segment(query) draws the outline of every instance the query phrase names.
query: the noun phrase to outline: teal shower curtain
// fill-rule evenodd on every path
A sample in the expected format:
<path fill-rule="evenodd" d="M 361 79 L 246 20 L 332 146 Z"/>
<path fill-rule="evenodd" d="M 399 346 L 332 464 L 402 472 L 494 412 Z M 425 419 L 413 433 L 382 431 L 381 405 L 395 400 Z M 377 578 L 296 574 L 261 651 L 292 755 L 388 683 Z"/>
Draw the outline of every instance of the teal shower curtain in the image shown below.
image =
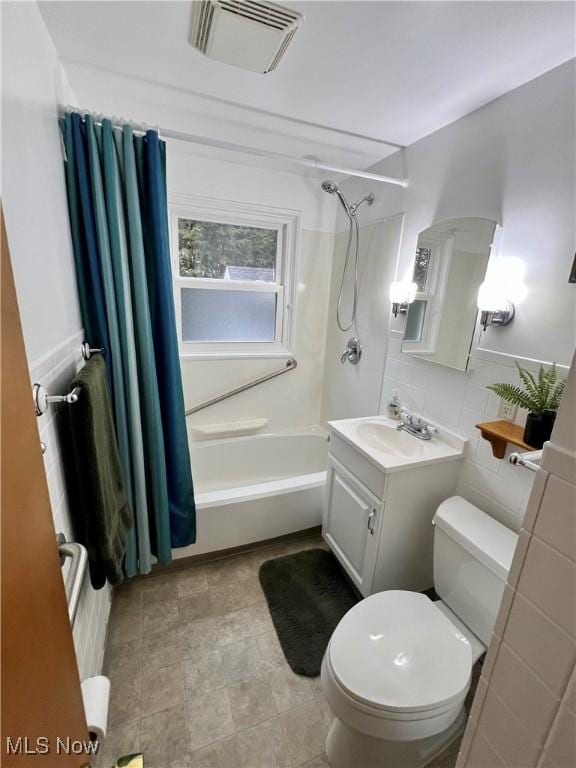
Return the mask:
<path fill-rule="evenodd" d="M 196 533 L 194 497 L 186 430 L 173 301 L 168 234 L 165 158 L 165 145 L 154 131 L 136 135 L 129 126 L 114 127 L 109 119 L 97 125 L 91 117 L 71 113 L 60 121 L 65 146 L 68 201 L 79 294 L 85 331 L 91 345 L 104 348 L 110 382 L 118 444 L 127 493 L 137 520 L 130 536 L 124 565 L 128 576 L 150 572 L 153 554 L 162 565 L 170 562 L 172 547 L 187 546 L 195 541 Z"/>

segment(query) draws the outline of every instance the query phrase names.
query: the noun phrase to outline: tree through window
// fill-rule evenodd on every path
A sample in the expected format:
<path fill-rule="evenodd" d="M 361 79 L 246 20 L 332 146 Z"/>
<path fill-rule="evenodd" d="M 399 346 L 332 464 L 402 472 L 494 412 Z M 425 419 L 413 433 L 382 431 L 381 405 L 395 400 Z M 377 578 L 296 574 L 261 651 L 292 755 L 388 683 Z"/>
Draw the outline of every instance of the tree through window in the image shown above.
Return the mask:
<path fill-rule="evenodd" d="M 418 247 L 416 250 L 413 278 L 417 285 L 417 292 L 425 292 L 432 251 L 431 247 Z"/>
<path fill-rule="evenodd" d="M 179 253 L 179 271 L 181 277 L 273 282 L 276 278 L 277 243 L 278 233 L 276 229 L 268 229 L 221 223 L 179 218 L 178 225 Z"/>

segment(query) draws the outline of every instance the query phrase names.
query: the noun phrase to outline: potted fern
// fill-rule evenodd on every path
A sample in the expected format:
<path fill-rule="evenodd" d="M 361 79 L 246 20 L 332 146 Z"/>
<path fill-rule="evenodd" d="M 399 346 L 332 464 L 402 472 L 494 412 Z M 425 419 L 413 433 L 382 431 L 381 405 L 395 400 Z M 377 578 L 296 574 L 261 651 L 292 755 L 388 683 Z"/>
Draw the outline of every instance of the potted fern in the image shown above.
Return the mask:
<path fill-rule="evenodd" d="M 495 383 L 486 387 L 504 400 L 528 411 L 523 438 L 524 443 L 540 450 L 546 441 L 550 439 L 560 401 L 565 387 L 565 379 L 559 378 L 555 364 L 546 370 L 541 364 L 537 379 L 527 370 L 523 368 L 515 361 L 522 387 L 506 383 Z"/>

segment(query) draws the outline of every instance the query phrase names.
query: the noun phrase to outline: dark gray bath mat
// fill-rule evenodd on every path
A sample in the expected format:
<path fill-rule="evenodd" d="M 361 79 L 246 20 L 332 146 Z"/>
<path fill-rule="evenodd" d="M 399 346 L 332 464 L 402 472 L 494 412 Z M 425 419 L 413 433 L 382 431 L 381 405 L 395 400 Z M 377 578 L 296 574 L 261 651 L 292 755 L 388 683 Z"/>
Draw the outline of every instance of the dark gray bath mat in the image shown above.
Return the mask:
<path fill-rule="evenodd" d="M 336 559 L 330 552 L 320 549 L 311 549 L 265 562 L 260 568 L 259 577 L 282 649 L 291 668 L 297 674 L 312 677 L 319 675 L 323 656 L 334 629 L 345 613 L 360 599 L 345 575 Z"/>

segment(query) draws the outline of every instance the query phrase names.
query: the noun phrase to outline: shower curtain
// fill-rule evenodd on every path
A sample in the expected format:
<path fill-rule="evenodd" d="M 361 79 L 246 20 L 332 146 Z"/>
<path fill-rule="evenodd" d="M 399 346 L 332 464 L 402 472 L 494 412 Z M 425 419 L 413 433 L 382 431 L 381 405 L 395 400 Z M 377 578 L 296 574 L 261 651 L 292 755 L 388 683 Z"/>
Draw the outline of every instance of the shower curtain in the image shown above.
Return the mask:
<path fill-rule="evenodd" d="M 114 127 L 108 118 L 97 125 L 91 116 L 67 113 L 60 123 L 64 144 L 68 202 L 81 312 L 87 339 L 92 347 L 102 347 L 107 365 L 119 449 L 126 490 L 134 511 L 135 525 L 130 535 L 125 560 L 126 575 L 149 573 L 153 554 L 161 565 L 170 563 L 172 547 L 183 547 L 195 542 L 196 532 L 195 509 L 175 322 L 168 234 L 165 145 L 153 129 L 135 136 L 130 126 Z"/>

